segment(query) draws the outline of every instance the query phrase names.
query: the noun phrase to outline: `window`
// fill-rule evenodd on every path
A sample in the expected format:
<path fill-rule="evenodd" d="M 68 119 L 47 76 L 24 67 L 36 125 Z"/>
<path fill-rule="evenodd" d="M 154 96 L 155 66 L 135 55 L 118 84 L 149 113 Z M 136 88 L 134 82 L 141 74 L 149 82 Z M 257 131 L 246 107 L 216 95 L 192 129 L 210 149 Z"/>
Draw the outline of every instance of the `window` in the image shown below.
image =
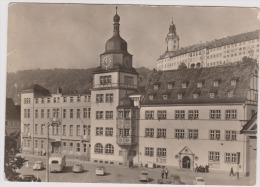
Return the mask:
<path fill-rule="evenodd" d="M 96 111 L 96 119 L 98 120 L 103 119 L 103 111 Z"/>
<path fill-rule="evenodd" d="M 104 85 L 111 84 L 111 75 L 107 75 L 109 76 L 101 76 L 100 79 L 100 85 Z"/>
<path fill-rule="evenodd" d="M 125 85 L 134 85 L 134 78 L 130 76 L 124 76 L 124 81 Z"/>
<path fill-rule="evenodd" d="M 80 136 L 80 125 L 77 125 L 76 130 L 76 135 L 79 136 Z"/>
<path fill-rule="evenodd" d="M 73 136 L 73 125 L 70 125 L 70 130 L 69 135 L 72 136 Z"/>
<path fill-rule="evenodd" d="M 210 93 L 210 98 L 215 98 L 215 93 Z"/>
<path fill-rule="evenodd" d="M 112 103 L 113 101 L 113 94 L 112 93 L 110 94 L 106 94 L 106 102 L 108 103 Z"/>
<path fill-rule="evenodd" d="M 157 148 L 157 157 L 166 157 L 166 148 Z"/>
<path fill-rule="evenodd" d="M 73 103 L 74 98 L 72 97 L 70 97 L 70 103 Z"/>
<path fill-rule="evenodd" d="M 154 137 L 154 128 L 145 128 L 145 137 Z"/>
<path fill-rule="evenodd" d="M 209 154 L 209 161 L 219 162 L 220 160 L 219 161 L 220 153 L 218 152 L 210 151 Z"/>
<path fill-rule="evenodd" d="M 63 118 L 65 119 L 66 118 L 66 114 L 67 110 L 65 109 L 63 109 Z"/>
<path fill-rule="evenodd" d="M 62 132 L 63 135 L 66 136 L 66 125 L 63 125 Z"/>
<path fill-rule="evenodd" d="M 73 151 L 73 142 L 70 142 L 69 150 L 72 151 Z"/>
<path fill-rule="evenodd" d="M 31 99 L 29 98 L 24 98 L 24 104 L 30 104 Z"/>
<path fill-rule="evenodd" d="M 103 136 L 103 127 L 96 127 L 96 136 Z"/>
<path fill-rule="evenodd" d="M 119 137 L 123 137 L 124 134 L 123 129 L 119 129 Z"/>
<path fill-rule="evenodd" d="M 63 102 L 66 103 L 67 101 L 67 97 L 63 97 Z"/>
<path fill-rule="evenodd" d="M 220 130 L 212 130 L 208 131 L 210 132 L 210 139 L 213 140 L 220 140 Z"/>
<path fill-rule="evenodd" d="M 50 118 L 50 109 L 47 109 L 47 118 Z"/>
<path fill-rule="evenodd" d="M 54 103 L 58 102 L 57 101 L 56 97 L 54 97 L 53 100 Z"/>
<path fill-rule="evenodd" d="M 218 87 L 219 83 L 218 81 L 214 81 L 213 84 L 214 87 Z"/>
<path fill-rule="evenodd" d="M 80 143 L 77 143 L 76 146 L 76 151 L 79 152 L 80 152 Z"/>
<path fill-rule="evenodd" d="M 47 98 L 47 103 L 50 103 L 50 98 Z"/>
<path fill-rule="evenodd" d="M 24 118 L 30 118 L 30 109 L 24 109 Z"/>
<path fill-rule="evenodd" d="M 83 135 L 87 135 L 87 131 L 88 131 L 87 125 L 83 125 Z"/>
<path fill-rule="evenodd" d="M 154 85 L 154 90 L 158 90 L 159 86 L 160 85 Z"/>
<path fill-rule="evenodd" d="M 109 154 L 113 155 L 114 153 L 114 148 L 112 144 L 106 144 L 105 149 L 105 154 Z"/>
<path fill-rule="evenodd" d="M 35 129 L 35 134 L 38 134 L 38 124 L 35 124 L 35 128 L 34 131 Z"/>
<path fill-rule="evenodd" d="M 44 118 L 44 109 L 41 109 L 41 118 Z"/>
<path fill-rule="evenodd" d="M 145 147 L 145 156 L 149 156 L 152 157 L 154 156 L 154 148 L 152 147 Z"/>
<path fill-rule="evenodd" d="M 182 88 L 187 88 L 187 83 L 182 83 Z"/>
<path fill-rule="evenodd" d="M 40 133 L 43 134 L 44 134 L 44 126 L 45 128 L 44 124 L 41 124 L 41 128 Z"/>
<path fill-rule="evenodd" d="M 99 103 L 103 102 L 105 100 L 103 99 L 104 95 L 102 94 L 97 94 L 96 97 L 96 102 Z"/>
<path fill-rule="evenodd" d="M 178 99 L 182 99 L 183 94 L 182 96 L 182 94 L 179 94 L 177 95 Z"/>
<path fill-rule="evenodd" d="M 42 98 L 41 102 L 42 100 L 42 105 L 44 102 L 44 98 Z"/>
<path fill-rule="evenodd" d="M 80 102 L 81 101 L 81 97 L 79 96 L 77 96 L 77 102 Z"/>
<path fill-rule="evenodd" d="M 210 119 L 221 119 L 221 110 L 210 110 Z"/>
<path fill-rule="evenodd" d="M 153 100 L 153 95 L 149 95 L 149 100 Z"/>
<path fill-rule="evenodd" d="M 235 153 L 225 153 L 225 162 L 232 163 L 236 163 L 237 161 L 237 154 Z"/>
<path fill-rule="evenodd" d="M 53 111 L 53 118 L 59 118 L 59 108 L 54 108 Z"/>
<path fill-rule="evenodd" d="M 73 118 L 73 109 L 70 109 L 70 118 Z"/>
<path fill-rule="evenodd" d="M 225 115 L 225 119 L 232 120 L 237 119 L 237 110 L 226 110 L 225 113 L 226 111 Z"/>
<path fill-rule="evenodd" d="M 183 139 L 184 137 L 184 133 L 185 135 L 184 130 L 185 129 L 175 129 L 175 138 L 181 139 L 179 138 Z"/>
<path fill-rule="evenodd" d="M 163 100 L 167 100 L 168 99 L 168 95 L 163 95 Z"/>
<path fill-rule="evenodd" d="M 154 119 L 154 111 L 152 110 L 149 110 L 145 111 L 145 119 Z"/>
<path fill-rule="evenodd" d="M 225 139 L 227 140 L 231 140 L 232 141 L 236 140 L 236 135 L 237 137 L 236 132 L 237 131 L 227 130 L 225 132 Z"/>
<path fill-rule="evenodd" d="M 175 113 L 175 119 L 185 119 L 185 110 L 176 110 Z"/>
<path fill-rule="evenodd" d="M 157 129 L 157 138 L 162 138 L 160 137 L 166 138 L 166 129 L 159 129 L 161 128 Z"/>
<path fill-rule="evenodd" d="M 228 98 L 232 98 L 234 94 L 233 90 L 229 92 L 228 93 Z"/>
<path fill-rule="evenodd" d="M 94 151 L 95 153 L 102 154 L 103 152 L 103 147 L 101 143 L 97 143 L 95 146 Z"/>
<path fill-rule="evenodd" d="M 105 135 L 108 136 L 113 136 L 113 128 L 106 128 L 105 131 Z"/>
<path fill-rule="evenodd" d="M 106 119 L 113 119 L 113 111 L 106 111 Z"/>
<path fill-rule="evenodd" d="M 80 111 L 81 113 L 80 109 L 77 109 L 77 118 L 80 118 Z"/>
<path fill-rule="evenodd" d="M 130 136 L 130 129 L 124 129 L 124 135 L 125 137 Z"/>
<path fill-rule="evenodd" d="M 199 111 L 197 110 L 189 110 L 189 115 L 188 113 L 189 117 L 187 118 L 192 119 L 198 119 L 199 117 Z"/>
<path fill-rule="evenodd" d="M 92 117 L 91 116 L 91 108 L 88 108 L 88 118 Z"/>
<path fill-rule="evenodd" d="M 167 119 L 167 114 L 166 110 L 158 110 L 157 113 L 157 117 L 159 120 L 163 119 Z"/>
<path fill-rule="evenodd" d="M 188 130 L 189 134 L 187 135 L 189 135 L 189 139 L 198 139 L 198 129 L 190 129 Z"/>
<path fill-rule="evenodd" d="M 87 152 L 87 144 L 85 142 L 83 145 L 83 152 Z"/>
<path fill-rule="evenodd" d="M 168 89 L 172 89 L 173 85 L 172 84 L 168 84 Z"/>
<path fill-rule="evenodd" d="M 44 149 L 44 140 L 41 140 L 41 149 Z"/>
<path fill-rule="evenodd" d="M 35 112 L 35 118 L 38 118 L 38 109 L 36 109 Z"/>

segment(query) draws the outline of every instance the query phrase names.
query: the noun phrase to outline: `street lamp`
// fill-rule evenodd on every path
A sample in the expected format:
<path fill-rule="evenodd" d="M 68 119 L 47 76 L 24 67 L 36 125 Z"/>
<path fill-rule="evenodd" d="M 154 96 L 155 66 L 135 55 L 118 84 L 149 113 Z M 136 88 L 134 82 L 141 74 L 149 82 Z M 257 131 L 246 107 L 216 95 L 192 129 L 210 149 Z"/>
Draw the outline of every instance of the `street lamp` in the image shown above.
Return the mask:
<path fill-rule="evenodd" d="M 46 155 L 46 182 L 49 182 L 49 126 L 53 125 L 52 124 L 52 122 L 47 122 L 49 123 L 45 124 L 45 127 L 47 127 L 47 140 Z"/>

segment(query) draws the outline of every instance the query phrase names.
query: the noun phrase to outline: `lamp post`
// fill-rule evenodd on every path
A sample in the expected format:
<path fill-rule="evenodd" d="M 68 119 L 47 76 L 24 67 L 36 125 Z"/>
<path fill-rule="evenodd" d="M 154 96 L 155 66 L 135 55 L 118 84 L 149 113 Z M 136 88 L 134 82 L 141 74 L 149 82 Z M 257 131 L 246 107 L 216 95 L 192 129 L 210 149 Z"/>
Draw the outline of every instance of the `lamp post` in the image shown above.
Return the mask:
<path fill-rule="evenodd" d="M 49 121 L 46 125 L 47 131 L 47 139 L 46 154 L 46 182 L 49 182 L 49 126 L 53 124 L 50 122 Z"/>

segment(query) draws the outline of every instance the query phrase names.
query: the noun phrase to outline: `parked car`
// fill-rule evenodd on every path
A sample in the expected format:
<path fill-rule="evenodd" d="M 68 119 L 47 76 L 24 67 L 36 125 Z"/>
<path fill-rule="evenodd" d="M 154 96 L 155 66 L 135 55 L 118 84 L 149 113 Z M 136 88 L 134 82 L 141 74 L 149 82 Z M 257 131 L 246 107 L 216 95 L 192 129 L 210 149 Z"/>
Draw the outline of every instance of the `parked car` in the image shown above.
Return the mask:
<path fill-rule="evenodd" d="M 205 185 L 206 184 L 204 178 L 202 177 L 194 177 L 193 181 L 193 185 Z"/>
<path fill-rule="evenodd" d="M 44 165 L 42 161 L 36 161 L 33 166 L 33 170 L 40 170 L 44 169 Z"/>
<path fill-rule="evenodd" d="M 78 163 L 76 163 L 73 165 L 72 172 L 76 173 L 80 173 L 83 172 L 83 168 L 82 164 Z"/>
<path fill-rule="evenodd" d="M 171 184 L 171 180 L 169 178 L 167 179 L 161 179 L 161 178 L 157 180 L 157 183 L 160 184 Z"/>
<path fill-rule="evenodd" d="M 41 182 L 41 179 L 36 177 L 33 175 L 21 175 L 19 179 L 20 182 Z"/>
<path fill-rule="evenodd" d="M 148 173 L 147 171 L 141 171 L 139 175 L 139 181 L 142 181 L 149 182 L 149 178 Z"/>
<path fill-rule="evenodd" d="M 104 166 L 100 166 L 96 167 L 96 172 L 95 170 L 96 175 L 99 175 L 104 176 L 106 172 L 106 171 Z"/>
<path fill-rule="evenodd" d="M 175 184 L 179 185 L 184 184 L 181 180 L 179 175 L 175 174 L 174 174 L 170 176 L 170 179 L 172 184 Z"/>

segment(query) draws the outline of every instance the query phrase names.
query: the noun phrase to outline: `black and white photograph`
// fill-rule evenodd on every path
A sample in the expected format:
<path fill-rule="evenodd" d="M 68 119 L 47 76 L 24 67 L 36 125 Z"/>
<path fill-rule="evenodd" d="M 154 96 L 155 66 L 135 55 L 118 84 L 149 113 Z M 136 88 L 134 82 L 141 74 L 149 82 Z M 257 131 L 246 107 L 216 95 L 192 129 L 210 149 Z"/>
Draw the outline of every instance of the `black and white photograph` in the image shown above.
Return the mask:
<path fill-rule="evenodd" d="M 92 3 L 58 2 L 9 2 L 7 8 L 6 51 L 0 55 L 6 69 L 5 74 L 3 102 L 2 138 L 3 142 L 1 174 L 5 184 L 23 184 L 37 182 L 48 184 L 59 183 L 74 183 L 129 184 L 249 186 L 257 186 L 257 134 L 259 51 L 260 18 L 259 7 L 215 6 L 160 4 L 121 4 L 104 2 L 99 4 Z"/>

